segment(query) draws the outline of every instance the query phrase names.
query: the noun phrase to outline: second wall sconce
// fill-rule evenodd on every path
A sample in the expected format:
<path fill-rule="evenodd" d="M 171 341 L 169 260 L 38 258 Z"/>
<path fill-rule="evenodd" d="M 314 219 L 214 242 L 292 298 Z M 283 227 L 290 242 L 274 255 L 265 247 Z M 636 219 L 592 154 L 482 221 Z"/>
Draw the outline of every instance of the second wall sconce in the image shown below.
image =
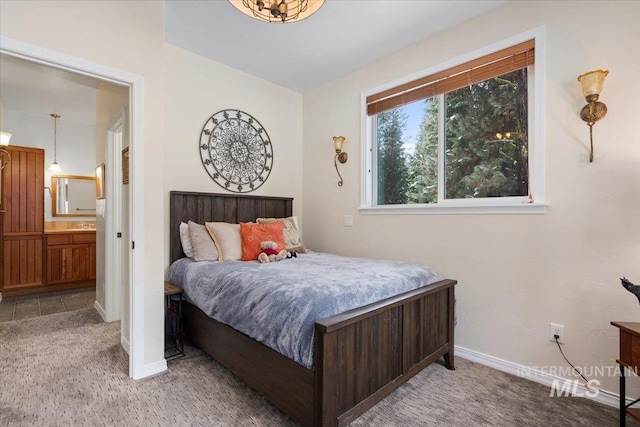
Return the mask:
<path fill-rule="evenodd" d="M 11 154 L 3 147 L 6 147 L 11 139 L 11 134 L 8 132 L 4 132 L 0 131 L 0 169 L 4 169 L 4 168 L 11 160 Z"/>
<path fill-rule="evenodd" d="M 581 75 L 577 79 L 582 85 L 582 90 L 588 104 L 583 107 L 580 113 L 581 119 L 586 122 L 590 129 L 590 162 L 593 162 L 593 139 L 592 128 L 594 124 L 605 116 L 607 112 L 607 108 L 605 104 L 598 101 L 599 95 L 602 90 L 602 86 L 605 78 L 610 72 L 598 69 Z"/>
<path fill-rule="evenodd" d="M 342 136 L 334 136 L 333 141 L 336 154 L 334 158 L 334 165 L 340 179 L 338 182 L 338 186 L 343 186 L 343 179 L 338 169 L 338 161 L 343 164 L 347 162 L 348 158 L 348 154 L 342 151 L 343 144 L 346 139 Z"/>
<path fill-rule="evenodd" d="M 12 134 L 7 132 L 0 131 L 0 170 L 2 169 L 10 162 L 11 158 L 9 151 L 4 148 L 9 145 Z"/>
<path fill-rule="evenodd" d="M 7 146 L 9 145 L 12 134 L 7 132 L 0 131 L 0 146 Z"/>

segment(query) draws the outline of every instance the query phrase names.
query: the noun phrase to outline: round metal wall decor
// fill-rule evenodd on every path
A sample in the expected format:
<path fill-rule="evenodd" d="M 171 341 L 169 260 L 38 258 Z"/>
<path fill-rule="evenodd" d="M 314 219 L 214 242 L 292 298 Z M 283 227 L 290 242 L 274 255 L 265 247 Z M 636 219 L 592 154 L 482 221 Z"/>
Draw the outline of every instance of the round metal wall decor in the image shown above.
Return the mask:
<path fill-rule="evenodd" d="M 217 184 L 229 191 L 240 193 L 250 192 L 260 187 L 267 179 L 271 171 L 273 162 L 273 153 L 270 139 L 266 131 L 260 123 L 249 114 L 239 110 L 227 109 L 216 113 L 209 118 L 202 129 L 199 146 L 202 163 L 206 171 Z"/>

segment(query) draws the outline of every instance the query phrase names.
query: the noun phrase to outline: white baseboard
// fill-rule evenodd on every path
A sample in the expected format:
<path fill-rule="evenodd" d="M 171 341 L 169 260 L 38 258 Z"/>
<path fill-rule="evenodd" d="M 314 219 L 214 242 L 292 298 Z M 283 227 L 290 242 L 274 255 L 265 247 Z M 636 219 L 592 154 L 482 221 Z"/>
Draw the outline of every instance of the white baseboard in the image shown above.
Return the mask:
<path fill-rule="evenodd" d="M 148 364 L 144 365 L 142 374 L 140 378 L 133 378 L 136 379 L 141 379 L 149 377 L 153 375 L 156 375 L 163 372 L 167 370 L 167 363 L 165 359 Z"/>
<path fill-rule="evenodd" d="M 563 381 L 566 379 L 537 370 L 492 356 L 478 352 L 462 347 L 455 345 L 455 355 L 474 362 L 523 378 L 551 387 L 554 381 L 560 380 Z M 599 389 L 599 393 L 593 398 L 588 390 L 584 385 L 580 384 L 577 389 L 586 398 L 611 406 L 619 408 L 619 394 L 607 390 Z M 627 404 L 632 402 L 632 398 L 627 398 Z"/>
<path fill-rule="evenodd" d="M 130 355 L 130 345 L 128 340 L 123 336 L 121 336 L 121 344 L 126 353 Z"/>
<path fill-rule="evenodd" d="M 104 321 L 106 322 L 106 313 L 104 309 L 99 303 L 97 300 L 96 300 L 94 304 L 94 307 Z"/>

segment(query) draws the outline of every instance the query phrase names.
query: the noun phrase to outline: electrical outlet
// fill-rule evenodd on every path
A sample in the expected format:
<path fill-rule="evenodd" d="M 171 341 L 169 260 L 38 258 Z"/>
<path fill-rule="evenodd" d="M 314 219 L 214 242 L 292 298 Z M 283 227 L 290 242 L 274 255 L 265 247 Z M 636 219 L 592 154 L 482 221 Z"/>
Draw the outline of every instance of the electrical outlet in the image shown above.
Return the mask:
<path fill-rule="evenodd" d="M 558 341 L 559 343 L 564 344 L 564 327 L 565 326 L 552 323 L 550 323 L 549 326 L 549 340 L 555 343 L 556 342 L 555 338 L 555 334 L 559 336 Z"/>
<path fill-rule="evenodd" d="M 351 215 L 344 215 L 343 220 L 343 226 L 346 227 L 353 227 L 353 216 Z"/>

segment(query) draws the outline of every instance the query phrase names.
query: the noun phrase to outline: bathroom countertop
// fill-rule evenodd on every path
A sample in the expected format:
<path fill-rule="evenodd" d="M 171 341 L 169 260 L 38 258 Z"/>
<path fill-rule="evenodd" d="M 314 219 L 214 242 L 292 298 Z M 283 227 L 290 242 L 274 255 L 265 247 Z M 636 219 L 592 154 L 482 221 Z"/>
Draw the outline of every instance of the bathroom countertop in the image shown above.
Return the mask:
<path fill-rule="evenodd" d="M 87 234 L 96 232 L 95 221 L 45 221 L 44 226 L 44 234 L 82 233 L 86 233 Z"/>
<path fill-rule="evenodd" d="M 96 229 L 45 229 L 44 234 L 55 234 L 76 233 L 85 233 L 87 234 L 96 232 Z"/>

